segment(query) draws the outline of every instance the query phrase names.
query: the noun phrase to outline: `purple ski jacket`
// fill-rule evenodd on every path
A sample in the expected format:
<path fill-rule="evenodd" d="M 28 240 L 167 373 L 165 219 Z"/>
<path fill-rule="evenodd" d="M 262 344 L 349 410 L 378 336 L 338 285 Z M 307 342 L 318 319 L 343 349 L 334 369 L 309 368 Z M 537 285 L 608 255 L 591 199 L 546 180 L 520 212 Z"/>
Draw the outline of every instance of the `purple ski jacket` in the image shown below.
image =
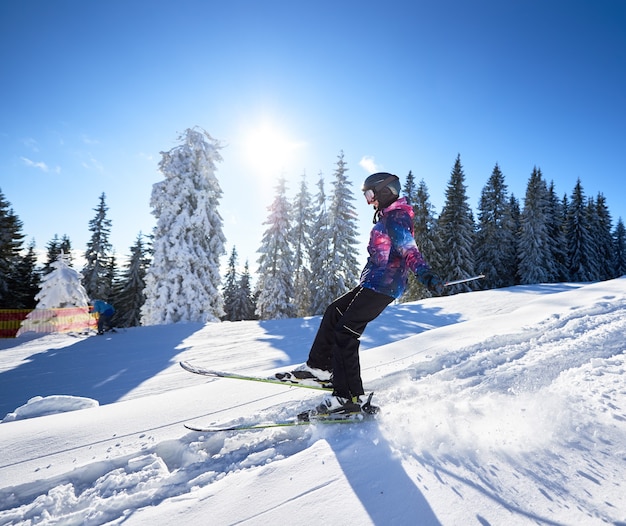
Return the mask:
<path fill-rule="evenodd" d="M 423 258 L 416 244 L 414 237 L 413 218 L 414 214 L 411 206 L 407 203 L 405 198 L 400 198 L 382 211 L 379 219 L 372 229 L 368 246 L 369 257 L 360 277 L 360 285 L 378 292 L 398 299 L 406 289 L 409 272 L 414 272 L 417 276 L 431 269 Z"/>

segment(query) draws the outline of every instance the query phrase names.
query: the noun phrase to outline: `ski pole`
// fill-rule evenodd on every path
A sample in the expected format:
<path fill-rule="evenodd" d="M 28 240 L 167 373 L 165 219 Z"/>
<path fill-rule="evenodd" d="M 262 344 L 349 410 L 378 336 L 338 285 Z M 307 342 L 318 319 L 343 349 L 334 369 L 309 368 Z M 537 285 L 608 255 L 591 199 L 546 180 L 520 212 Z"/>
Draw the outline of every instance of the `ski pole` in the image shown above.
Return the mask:
<path fill-rule="evenodd" d="M 444 287 L 460 284 L 484 278 L 485 277 L 482 273 L 481 275 L 474 276 L 469 278 L 450 281 L 444 283 Z"/>

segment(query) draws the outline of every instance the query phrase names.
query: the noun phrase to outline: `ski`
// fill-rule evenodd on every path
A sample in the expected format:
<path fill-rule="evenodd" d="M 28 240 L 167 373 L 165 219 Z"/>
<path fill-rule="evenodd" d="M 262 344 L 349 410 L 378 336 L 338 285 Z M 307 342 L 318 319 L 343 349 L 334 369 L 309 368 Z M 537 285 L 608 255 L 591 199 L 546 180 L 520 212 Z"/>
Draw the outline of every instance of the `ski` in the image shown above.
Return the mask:
<path fill-rule="evenodd" d="M 344 424 L 354 424 L 363 423 L 374 419 L 374 415 L 363 413 L 349 413 L 351 414 L 317 416 L 311 417 L 307 420 L 303 420 L 299 418 L 263 422 L 259 422 L 219 426 L 221 425 L 198 426 L 186 423 L 184 425 L 187 429 L 197 432 L 212 433 L 234 431 L 243 431 L 290 427 L 315 425 Z"/>
<path fill-rule="evenodd" d="M 276 377 L 263 377 L 251 375 L 245 375 L 236 373 L 213 370 L 193 365 L 185 361 L 180 361 L 180 366 L 187 371 L 196 374 L 218 378 L 226 378 L 249 381 L 274 384 L 293 387 L 297 387 L 329 391 L 333 390 L 331 381 L 322 381 L 314 379 L 300 380 L 292 376 L 280 378 Z"/>

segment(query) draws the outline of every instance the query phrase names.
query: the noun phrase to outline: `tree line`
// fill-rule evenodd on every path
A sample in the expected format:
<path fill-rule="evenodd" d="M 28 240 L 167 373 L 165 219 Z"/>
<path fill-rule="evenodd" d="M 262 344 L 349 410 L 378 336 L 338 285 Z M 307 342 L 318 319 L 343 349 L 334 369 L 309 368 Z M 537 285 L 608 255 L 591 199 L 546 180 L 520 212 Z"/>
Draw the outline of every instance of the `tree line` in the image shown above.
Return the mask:
<path fill-rule="evenodd" d="M 321 314 L 328 303 L 357 284 L 363 262 L 356 261 L 358 226 L 354 191 L 343 152 L 339 153 L 328 188 L 321 172 L 313 193 L 303 175 L 293 200 L 288 197 L 285 177 L 278 178 L 259 248 L 255 286 L 246 261 L 241 271 L 236 247 L 232 247 L 223 277 L 220 271 L 220 259 L 226 252 L 219 203 L 222 193 L 216 174 L 221 145 L 203 130 L 187 129 L 180 137 L 181 144 L 163 155 L 158 167 L 166 178 L 152 187 L 151 204 L 157 223 L 150 236 L 139 235 L 122 270 L 109 241 L 111 226 L 104 192 L 88 225 L 91 235 L 84 256 L 82 283 L 90 299 L 102 299 L 116 306 L 115 325 L 130 326 L 189 321 L 203 321 L 287 318 Z M 500 166 L 496 164 L 480 195 L 475 218 L 469 202 L 460 154 L 453 164 L 441 212 L 437 216 L 424 180 L 417 182 L 411 171 L 404 178 L 403 193 L 413 208 L 416 242 L 435 271 L 445 279 L 461 279 L 484 273 L 482 281 L 447 288 L 447 293 L 534 283 L 606 280 L 626 274 L 626 235 L 621 217 L 614 227 L 604 195 L 586 197 L 579 179 L 569 195 L 558 196 L 553 183 L 547 183 L 538 167 L 533 168 L 522 204 L 510 193 Z M 38 267 L 34 242 L 25 247 L 21 222 L 0 190 L 0 308 L 35 308 L 42 275 L 48 274 L 57 258 L 71 259 L 72 247 L 68 236 L 56 237 L 47 244 L 46 263 Z M 430 294 L 413 278 L 401 301 L 414 301 Z"/>

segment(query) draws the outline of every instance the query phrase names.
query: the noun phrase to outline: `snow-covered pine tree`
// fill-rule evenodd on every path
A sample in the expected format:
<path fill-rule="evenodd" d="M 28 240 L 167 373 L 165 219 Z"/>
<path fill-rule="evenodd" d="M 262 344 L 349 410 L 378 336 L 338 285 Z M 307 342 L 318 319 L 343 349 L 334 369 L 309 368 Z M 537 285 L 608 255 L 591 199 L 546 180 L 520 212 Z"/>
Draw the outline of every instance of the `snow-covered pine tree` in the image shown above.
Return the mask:
<path fill-rule="evenodd" d="M 52 265 L 57 259 L 60 253 L 64 253 L 71 266 L 73 262 L 71 242 L 68 236 L 65 233 L 60 240 L 56 233 L 53 238 L 46 246 L 47 253 L 46 254 L 46 262 L 42 270 L 42 274 L 48 274 L 52 269 Z"/>
<path fill-rule="evenodd" d="M 109 241 L 111 226 L 111 220 L 107 218 L 108 206 L 107 208 L 105 193 L 101 193 L 98 206 L 94 210 L 96 213 L 95 217 L 89 222 L 89 229 L 92 234 L 84 256 L 86 263 L 82 271 L 83 279 L 83 284 L 89 297 L 93 299 L 101 299 L 107 301 L 111 294 L 111 283 L 108 277 L 112 245 Z"/>
<path fill-rule="evenodd" d="M 268 209 L 270 213 L 268 218 L 263 224 L 268 225 L 263 237 L 261 246 L 257 252 L 261 254 L 258 260 L 258 273 L 259 277 L 257 285 L 258 295 L 256 307 L 256 313 L 261 320 L 290 318 L 295 316 L 293 281 L 293 253 L 290 238 L 289 240 L 291 207 L 286 195 L 286 180 L 281 176 L 276 187 L 276 195 L 274 201 Z"/>
<path fill-rule="evenodd" d="M 311 275 L 309 257 L 311 246 L 311 239 L 313 216 L 312 197 L 308 190 L 305 173 L 302 176 L 299 190 L 293 201 L 290 239 L 292 240 L 294 256 L 293 268 L 294 274 L 294 304 L 296 311 L 296 317 L 304 317 L 311 314 L 311 296 L 310 289 Z"/>
<path fill-rule="evenodd" d="M 437 224 L 437 250 L 442 261 L 441 266 L 442 278 L 450 280 L 470 278 L 475 274 L 475 264 L 473 252 L 474 236 L 474 223 L 473 216 L 466 192 L 465 178 L 459 154 L 456 159 L 446 191 L 446 200 Z M 473 284 L 456 285 L 451 291 L 468 291 L 472 289 Z"/>
<path fill-rule="evenodd" d="M 330 239 L 327 207 L 323 174 L 320 173 L 317 185 L 318 191 L 314 200 L 315 216 L 311 238 L 310 257 L 311 267 L 311 281 L 309 286 L 311 295 L 311 315 L 317 315 L 322 314 L 326 308 L 335 298 L 332 294 L 331 288 L 332 278 L 330 274 Z"/>
<path fill-rule="evenodd" d="M 497 162 L 491 175 L 481 194 L 478 210 L 478 221 L 475 240 L 476 271 L 486 276 L 480 285 L 485 288 L 497 288 L 511 286 L 515 283 L 516 245 L 516 234 L 509 207 L 508 187 L 503 174 Z"/>
<path fill-rule="evenodd" d="M 545 283 L 550 281 L 554 275 L 554 267 L 550 245 L 550 234 L 548 228 L 548 223 L 550 216 L 548 190 L 540 169 L 534 167 L 526 189 L 524 206 L 520 219 L 520 233 L 518 249 L 518 271 L 521 284 Z"/>
<path fill-rule="evenodd" d="M 626 275 L 626 229 L 621 217 L 620 217 L 613 233 L 614 259 L 613 257 L 614 265 L 613 263 L 614 271 L 614 277 L 620 277 Z"/>
<path fill-rule="evenodd" d="M 163 152 L 159 167 L 166 179 L 153 185 L 151 199 L 152 213 L 157 219 L 153 242 L 153 259 L 146 276 L 146 300 L 141 310 L 143 325 L 168 324 L 182 322 L 217 322 L 223 314 L 223 300 L 220 290 L 220 257 L 225 253 L 223 227 L 223 222 L 218 210 L 222 191 L 215 175 L 216 163 L 221 161 L 220 144 L 205 131 L 198 128 L 186 130 L 178 139 L 183 143 L 167 152 Z"/>
<path fill-rule="evenodd" d="M 121 327 L 132 327 L 140 325 L 141 321 L 141 308 L 145 301 L 144 288 L 145 290 L 145 278 L 149 262 L 147 251 L 144 245 L 141 232 L 137 238 L 135 243 L 130 249 L 131 254 L 125 269 L 122 274 L 121 279 L 116 280 L 112 301 L 116 310 L 112 322 L 114 326 Z"/>
<path fill-rule="evenodd" d="M 572 281 L 587 282 L 597 278 L 595 265 L 593 260 L 595 247 L 595 243 L 590 228 L 590 216 L 587 202 L 580 179 L 578 179 L 570 200 L 566 228 L 566 236 L 568 252 L 569 277 Z"/>
<path fill-rule="evenodd" d="M 514 277 L 514 285 L 520 284 L 518 268 L 518 263 L 520 259 L 519 246 L 519 242 L 521 227 L 521 207 L 518 199 L 512 194 L 509 201 L 509 208 L 511 216 L 512 229 L 515 233 L 515 252 L 516 256 L 515 261 L 511 261 L 511 267 L 510 272 Z"/>
<path fill-rule="evenodd" d="M 413 181 L 413 177 L 410 171 L 404 188 L 404 192 L 410 205 L 411 203 L 414 213 L 414 236 L 419 249 L 424 258 L 435 272 L 439 272 L 438 268 L 439 262 L 436 249 L 435 240 L 436 221 L 434 208 L 430 201 L 429 191 L 424 180 L 422 179 L 416 189 Z M 403 302 L 412 301 L 431 296 L 431 293 L 417 280 L 413 274 L 410 274 L 407 289 L 401 300 Z"/>
<path fill-rule="evenodd" d="M 251 287 L 251 281 L 248 261 L 246 261 L 243 272 L 239 280 L 233 303 L 232 311 L 233 321 L 246 320 L 251 320 L 255 319 L 255 304 L 252 296 Z"/>
<path fill-rule="evenodd" d="M 68 256 L 61 252 L 52 266 L 52 271 L 42 278 L 40 292 L 34 297 L 37 302 L 35 309 L 29 313 L 27 317 L 22 323 L 18 335 L 31 331 L 40 332 L 37 327 L 46 327 L 46 333 L 53 329 L 59 331 L 67 330 L 68 325 L 87 329 L 89 321 L 88 304 L 89 300 L 85 289 L 82 284 L 82 275 L 70 266 Z M 61 316 L 54 309 L 63 309 L 71 307 L 80 307 L 85 309 L 74 313 L 69 317 Z"/>
<path fill-rule="evenodd" d="M 353 203 L 355 199 L 351 188 L 352 184 L 345 175 L 348 169 L 344 160 L 344 153 L 340 150 L 332 184 L 333 190 L 328 215 L 330 242 L 329 278 L 331 279 L 329 292 L 335 299 L 357 285 L 361 269 L 356 257 L 358 242 L 357 214 Z"/>
<path fill-rule="evenodd" d="M 20 252 L 22 248 L 24 236 L 22 233 L 22 223 L 12 209 L 10 204 L 6 199 L 0 190 L 0 308 L 16 308 L 13 304 L 15 293 L 14 289 L 16 285 L 14 274 L 17 263 L 21 260 Z"/>
<path fill-rule="evenodd" d="M 236 320 L 234 312 L 238 288 L 237 263 L 238 257 L 236 247 L 233 246 L 228 262 L 227 269 L 224 280 L 222 291 L 224 302 L 224 311 L 225 313 L 221 320 L 234 321 Z"/>

